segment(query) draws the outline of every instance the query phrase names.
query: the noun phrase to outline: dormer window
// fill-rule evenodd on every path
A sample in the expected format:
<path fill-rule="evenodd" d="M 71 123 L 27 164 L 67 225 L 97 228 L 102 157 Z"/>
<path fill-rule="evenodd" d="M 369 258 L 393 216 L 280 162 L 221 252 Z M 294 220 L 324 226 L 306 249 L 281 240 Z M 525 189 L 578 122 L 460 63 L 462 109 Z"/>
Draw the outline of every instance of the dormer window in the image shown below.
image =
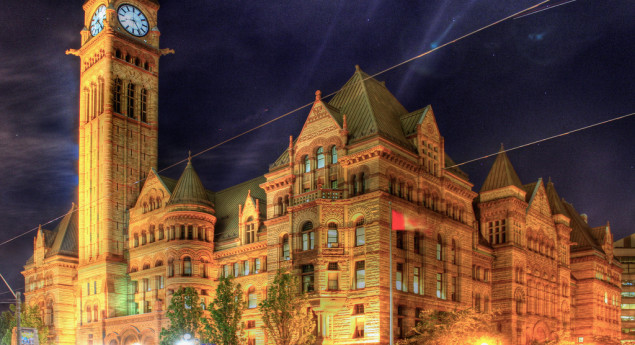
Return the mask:
<path fill-rule="evenodd" d="M 245 243 L 247 244 L 254 243 L 255 241 L 256 226 L 256 222 L 254 222 L 254 218 L 250 216 L 247 220 L 245 226 Z"/>

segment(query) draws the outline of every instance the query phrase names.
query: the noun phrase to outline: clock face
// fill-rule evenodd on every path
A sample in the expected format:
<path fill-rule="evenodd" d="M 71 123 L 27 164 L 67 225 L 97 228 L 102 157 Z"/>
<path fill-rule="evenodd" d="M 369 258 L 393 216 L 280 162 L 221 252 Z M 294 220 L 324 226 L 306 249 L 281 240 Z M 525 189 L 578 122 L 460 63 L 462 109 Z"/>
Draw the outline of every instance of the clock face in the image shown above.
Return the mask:
<path fill-rule="evenodd" d="M 135 36 L 140 37 L 144 36 L 148 33 L 149 25 L 147 19 L 143 13 L 139 9 L 134 6 L 127 4 L 123 4 L 118 9 L 118 18 L 120 23 L 123 28 L 131 34 Z"/>
<path fill-rule="evenodd" d="M 103 22 L 106 15 L 106 5 L 102 5 L 97 8 L 97 9 L 94 14 L 91 21 L 90 27 L 90 31 L 93 37 L 94 36 L 95 36 L 101 32 L 104 26 Z"/>

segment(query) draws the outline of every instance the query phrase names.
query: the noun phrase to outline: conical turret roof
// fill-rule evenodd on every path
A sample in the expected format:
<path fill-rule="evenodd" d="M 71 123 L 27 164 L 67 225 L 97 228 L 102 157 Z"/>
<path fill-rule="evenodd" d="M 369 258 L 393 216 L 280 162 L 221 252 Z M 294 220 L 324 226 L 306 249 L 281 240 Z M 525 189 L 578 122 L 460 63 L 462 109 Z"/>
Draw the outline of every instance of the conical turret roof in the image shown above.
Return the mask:
<path fill-rule="evenodd" d="M 523 186 L 504 149 L 501 144 L 501 148 L 493 165 L 480 191 L 481 193 L 509 186 L 515 186 L 522 190 L 523 190 Z"/>
<path fill-rule="evenodd" d="M 188 163 L 177 183 L 167 204 L 169 205 L 182 204 L 193 204 L 212 207 L 213 205 L 208 196 L 208 194 L 201 181 L 198 175 L 192 166 L 191 159 L 188 159 Z"/>

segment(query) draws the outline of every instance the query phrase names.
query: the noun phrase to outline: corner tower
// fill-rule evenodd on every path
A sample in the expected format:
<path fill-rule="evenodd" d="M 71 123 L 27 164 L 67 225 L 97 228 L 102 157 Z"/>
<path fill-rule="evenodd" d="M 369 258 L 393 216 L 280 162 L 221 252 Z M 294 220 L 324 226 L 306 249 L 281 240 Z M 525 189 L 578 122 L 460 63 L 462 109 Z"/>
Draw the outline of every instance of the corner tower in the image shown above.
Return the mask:
<path fill-rule="evenodd" d="M 158 75 L 159 57 L 170 50 L 160 50 L 157 23 L 158 2 L 151 0 L 89 0 L 84 3 L 84 26 L 81 32 L 81 49 L 66 52 L 80 57 L 79 164 L 79 215 L 79 260 L 77 305 L 80 317 L 77 324 L 83 325 L 104 319 L 128 314 L 128 285 L 126 255 L 127 209 L 133 206 L 138 196 L 142 179 L 149 170 L 157 166 L 158 102 Z"/>

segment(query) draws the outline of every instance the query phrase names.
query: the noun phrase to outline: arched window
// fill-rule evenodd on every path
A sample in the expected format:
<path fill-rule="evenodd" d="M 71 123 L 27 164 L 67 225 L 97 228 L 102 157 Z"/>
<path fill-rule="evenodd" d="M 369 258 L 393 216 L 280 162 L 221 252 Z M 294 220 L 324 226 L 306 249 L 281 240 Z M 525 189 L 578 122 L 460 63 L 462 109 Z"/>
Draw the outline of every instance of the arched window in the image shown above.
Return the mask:
<path fill-rule="evenodd" d="M 338 235 L 337 224 L 332 222 L 328 224 L 327 237 L 327 245 L 329 248 L 333 247 L 337 247 L 339 246 Z"/>
<path fill-rule="evenodd" d="M 145 270 L 150 268 L 150 264 L 149 263 L 145 263 L 142 268 L 144 270 Z"/>
<path fill-rule="evenodd" d="M 351 192 L 353 196 L 357 195 L 358 193 L 357 175 L 353 175 L 351 179 L 352 190 Z"/>
<path fill-rule="evenodd" d="M 282 239 L 282 259 L 285 260 L 289 260 L 290 258 L 290 254 L 289 235 L 287 234 L 285 234 Z"/>
<path fill-rule="evenodd" d="M 86 315 L 87 321 L 89 324 L 92 320 L 92 311 L 90 306 L 88 304 L 86 307 Z"/>
<path fill-rule="evenodd" d="M 282 215 L 284 214 L 283 209 L 283 201 L 282 197 L 279 197 L 277 201 L 277 206 L 276 215 Z"/>
<path fill-rule="evenodd" d="M 338 156 L 337 149 L 335 145 L 334 144 L 331 148 L 331 163 L 334 164 L 338 162 Z"/>
<path fill-rule="evenodd" d="M 147 243 L 147 235 L 145 231 L 143 231 L 141 235 L 141 244 L 144 245 Z"/>
<path fill-rule="evenodd" d="M 248 289 L 247 296 L 248 304 L 248 308 L 252 309 L 257 307 L 257 297 L 256 290 L 254 286 L 252 286 Z"/>
<path fill-rule="evenodd" d="M 442 260 L 443 258 L 443 243 L 442 238 L 440 234 L 439 233 L 437 237 L 436 252 L 436 259 L 438 260 Z"/>
<path fill-rule="evenodd" d="M 122 54 L 120 50 L 118 48 L 115 52 L 115 57 L 119 59 L 123 58 L 122 57 Z"/>
<path fill-rule="evenodd" d="M 183 261 L 183 276 L 191 276 L 192 274 L 192 265 L 191 258 L 189 257 L 185 257 Z"/>
<path fill-rule="evenodd" d="M 54 325 L 54 314 L 53 301 L 51 300 L 50 299 L 47 303 L 47 314 L 48 316 L 47 325 L 51 326 Z"/>
<path fill-rule="evenodd" d="M 138 247 L 139 245 L 139 238 L 138 234 L 135 233 L 133 237 L 133 247 Z"/>
<path fill-rule="evenodd" d="M 113 91 L 113 111 L 116 113 L 121 113 L 122 111 L 121 97 L 122 95 L 122 83 L 121 79 L 117 78 L 114 80 Z"/>
<path fill-rule="evenodd" d="M 365 176 L 364 172 L 361 172 L 359 176 L 359 185 L 360 183 L 359 193 L 362 194 L 366 191 L 366 183 Z"/>
<path fill-rule="evenodd" d="M 365 244 L 365 232 L 364 221 L 364 217 L 360 217 L 355 221 L 356 226 L 355 231 L 355 244 L 356 246 L 360 246 Z"/>
<path fill-rule="evenodd" d="M 136 118 L 135 113 L 135 103 L 136 101 L 135 84 L 131 83 L 128 84 L 127 93 L 127 116 L 134 119 Z"/>
<path fill-rule="evenodd" d="M 163 264 L 162 260 L 157 260 L 155 263 L 155 267 L 159 267 L 163 266 Z"/>
<path fill-rule="evenodd" d="M 170 259 L 168 262 L 168 277 L 173 277 L 174 275 L 174 263 L 173 259 Z"/>
<path fill-rule="evenodd" d="M 319 168 L 323 168 L 325 165 L 325 159 L 323 147 L 319 147 L 317 150 L 316 155 L 317 153 L 317 166 L 316 166 L 319 170 Z"/>
<path fill-rule="evenodd" d="M 99 320 L 98 313 L 98 306 L 96 305 L 94 305 L 93 310 L 93 321 L 95 322 Z"/>
<path fill-rule="evenodd" d="M 304 158 L 304 172 L 306 173 L 310 172 L 311 169 L 310 164 L 310 159 L 308 155 L 307 154 Z"/>
<path fill-rule="evenodd" d="M 164 232 L 164 228 L 162 224 L 160 226 L 159 224 L 159 229 L 158 240 L 163 240 L 165 235 Z"/>
<path fill-rule="evenodd" d="M 147 122 L 147 107 L 148 93 L 147 89 L 143 88 L 140 93 L 140 117 L 142 122 Z"/>
<path fill-rule="evenodd" d="M 315 233 L 313 230 L 313 226 L 312 222 L 308 221 L 302 225 L 302 230 L 301 234 L 302 238 L 302 250 L 311 250 L 315 248 L 314 244 L 315 242 Z"/>

